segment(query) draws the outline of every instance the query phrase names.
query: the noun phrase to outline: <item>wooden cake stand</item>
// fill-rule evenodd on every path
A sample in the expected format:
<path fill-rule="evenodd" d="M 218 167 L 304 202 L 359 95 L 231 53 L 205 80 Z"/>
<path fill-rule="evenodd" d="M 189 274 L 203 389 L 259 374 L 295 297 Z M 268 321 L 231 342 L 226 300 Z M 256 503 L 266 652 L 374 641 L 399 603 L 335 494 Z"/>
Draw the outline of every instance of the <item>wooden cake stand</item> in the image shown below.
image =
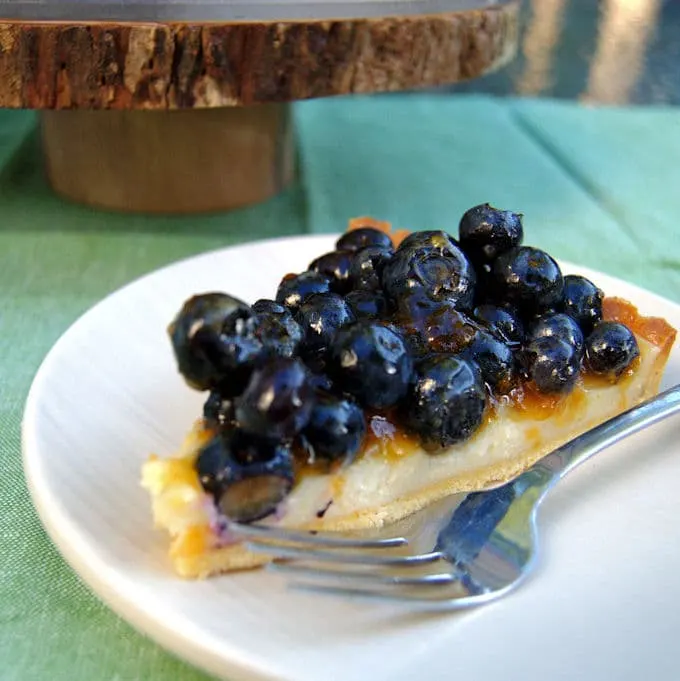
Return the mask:
<path fill-rule="evenodd" d="M 310 0 L 78 0 L 0 0 L 0 107 L 39 109 L 47 171 L 54 190 L 72 200 L 110 209 L 144 212 L 183 213 L 223 210 L 264 200 L 283 188 L 294 176 L 294 148 L 289 102 L 316 97 L 422 88 L 471 79 L 496 69 L 512 58 L 518 41 L 518 0 Z"/>

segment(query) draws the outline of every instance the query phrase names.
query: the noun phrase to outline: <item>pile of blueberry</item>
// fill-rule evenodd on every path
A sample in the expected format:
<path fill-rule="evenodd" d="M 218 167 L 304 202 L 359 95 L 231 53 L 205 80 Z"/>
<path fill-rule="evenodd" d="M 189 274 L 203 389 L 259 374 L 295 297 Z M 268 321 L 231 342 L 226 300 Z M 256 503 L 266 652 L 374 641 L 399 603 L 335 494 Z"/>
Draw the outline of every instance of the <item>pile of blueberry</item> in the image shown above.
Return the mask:
<path fill-rule="evenodd" d="M 571 391 L 582 368 L 617 379 L 640 353 L 634 336 L 625 325 L 602 320 L 602 291 L 582 276 L 563 276 L 556 261 L 543 250 L 524 245 L 521 215 L 484 204 L 468 210 L 460 220 L 458 240 L 443 231 L 411 232 L 396 249 L 389 235 L 368 226 L 347 232 L 336 242 L 336 250 L 316 258 L 303 273 L 288 275 L 281 281 L 274 300 L 259 300 L 251 306 L 224 293 L 208 293 L 188 299 L 169 330 L 180 372 L 191 386 L 209 393 L 203 417 L 218 433 L 200 452 L 196 464 L 201 483 L 226 517 L 248 523 L 272 513 L 294 485 L 295 457 L 325 461 L 351 460 L 363 445 L 369 416 L 383 415 L 420 440 L 424 449 L 434 454 L 471 436 L 480 426 L 491 401 L 523 384 L 545 394 L 562 394 Z"/>

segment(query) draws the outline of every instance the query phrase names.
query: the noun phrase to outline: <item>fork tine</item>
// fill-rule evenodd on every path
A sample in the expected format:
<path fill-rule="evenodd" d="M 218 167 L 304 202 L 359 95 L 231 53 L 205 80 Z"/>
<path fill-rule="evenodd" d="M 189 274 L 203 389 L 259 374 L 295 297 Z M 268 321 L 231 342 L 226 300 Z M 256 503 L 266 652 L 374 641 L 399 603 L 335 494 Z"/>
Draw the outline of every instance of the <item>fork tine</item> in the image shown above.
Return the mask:
<path fill-rule="evenodd" d="M 290 574 L 295 578 L 330 579 L 338 580 L 342 582 L 360 582 L 364 584 L 374 584 L 404 586 L 438 586 L 455 583 L 458 579 L 454 573 L 446 573 L 430 574 L 414 577 L 399 575 L 387 575 L 374 572 L 354 572 L 339 570 L 313 568 L 294 564 L 272 563 L 265 568 L 271 571 Z"/>
<path fill-rule="evenodd" d="M 247 525 L 231 522 L 228 527 L 230 531 L 247 538 L 287 541 L 318 546 L 376 549 L 393 548 L 407 545 L 408 541 L 403 537 L 394 537 L 382 539 L 363 539 L 343 537 L 335 537 L 327 535 L 316 535 L 311 532 L 295 531 L 275 527 L 259 525 Z"/>
<path fill-rule="evenodd" d="M 438 551 L 407 556 L 390 556 L 361 553 L 346 553 L 329 550 L 321 550 L 273 545 L 254 541 L 245 543 L 246 548 L 252 552 L 267 554 L 275 557 L 320 562 L 332 562 L 372 566 L 410 567 L 436 562 L 444 556 Z"/>
<path fill-rule="evenodd" d="M 447 610 L 462 610 L 476 607 L 500 598 L 506 594 L 510 589 L 472 593 L 466 590 L 463 584 L 459 582 L 453 582 L 449 585 L 453 588 L 460 587 L 457 593 L 452 593 L 452 589 L 443 588 L 427 590 L 425 596 L 421 588 L 415 593 L 390 589 L 351 587 L 301 582 L 293 585 L 300 589 L 325 595 L 359 597 L 386 602 L 401 603 L 417 603 L 424 606 L 429 604 Z"/>

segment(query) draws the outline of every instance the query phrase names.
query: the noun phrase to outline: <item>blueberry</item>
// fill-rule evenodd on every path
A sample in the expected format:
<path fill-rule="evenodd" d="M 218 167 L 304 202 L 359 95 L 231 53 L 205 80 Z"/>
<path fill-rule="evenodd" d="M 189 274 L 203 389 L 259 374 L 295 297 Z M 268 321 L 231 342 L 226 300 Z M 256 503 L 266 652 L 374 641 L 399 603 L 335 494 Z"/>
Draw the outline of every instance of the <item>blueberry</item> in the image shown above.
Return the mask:
<path fill-rule="evenodd" d="M 424 448 L 429 451 L 435 452 L 467 439 L 479 428 L 483 421 L 486 405 L 486 393 L 481 373 L 475 363 L 463 358 L 450 355 L 440 355 L 419 363 L 416 376 L 403 407 L 403 418 L 407 429 L 418 435 Z"/>
<path fill-rule="evenodd" d="M 236 416 L 239 426 L 245 431 L 263 437 L 277 439 L 291 439 L 307 424 L 313 405 L 313 389 L 309 379 L 308 371 L 301 360 L 280 358 L 269 362 L 253 372 L 252 376 L 244 392 L 236 401 Z"/>
<path fill-rule="evenodd" d="M 380 290 L 382 283 L 382 272 L 386 264 L 392 257 L 393 249 L 377 246 L 372 246 L 363 249 L 356 253 L 351 265 L 350 272 L 350 279 L 352 288 L 356 290 Z"/>
<path fill-rule="evenodd" d="M 449 255 L 459 250 L 457 243 L 448 233 L 440 230 L 423 230 L 410 233 L 400 244 L 398 250 L 408 250 L 413 248 L 430 250 L 440 255 Z"/>
<path fill-rule="evenodd" d="M 539 315 L 534 321 L 529 330 L 528 337 L 530 341 L 540 337 L 551 336 L 556 337 L 573 346 L 576 350 L 580 361 L 583 357 L 584 345 L 584 336 L 578 324 L 573 318 L 566 314 L 562 313 L 550 313 Z"/>
<path fill-rule="evenodd" d="M 406 393 L 412 370 L 412 361 L 404 340 L 397 330 L 387 325 L 372 321 L 360 321 L 341 330 L 334 339 L 329 360 L 329 373 L 339 387 L 352 395 L 365 407 L 376 409 L 384 409 L 395 405 Z"/>
<path fill-rule="evenodd" d="M 563 278 L 559 267 L 555 260 L 545 252 L 533 247 L 523 246 L 509 251 L 500 255 L 493 264 L 494 293 L 500 299 L 515 305 L 522 311 L 536 312 L 545 310 L 559 303 L 563 293 Z"/>
<path fill-rule="evenodd" d="M 294 477 L 293 460 L 290 447 L 282 443 L 265 440 L 239 430 L 220 433 L 200 449 L 195 465 L 200 482 L 204 490 L 213 496 L 218 508 L 228 519 L 238 522 L 248 523 L 269 516 L 286 497 L 292 488 Z"/>
<path fill-rule="evenodd" d="M 393 257 L 384 267 L 382 279 L 385 292 L 393 302 L 397 301 L 412 289 L 420 287 L 426 290 L 429 296 L 435 300 L 449 300 L 459 308 L 464 310 L 472 306 L 476 277 L 474 269 L 462 251 L 453 242 L 443 255 L 438 250 L 429 247 L 411 248 L 399 248 Z"/>
<path fill-rule="evenodd" d="M 221 293 L 208 293 L 195 296 L 186 301 L 168 329 L 179 370 L 189 385 L 199 390 L 205 390 L 219 388 L 225 396 L 232 396 L 242 390 L 262 349 L 262 342 L 254 335 L 255 316 L 250 307 L 240 300 Z"/>
<path fill-rule="evenodd" d="M 326 350 L 339 329 L 354 321 L 354 315 L 345 299 L 336 293 L 323 293 L 310 295 L 299 307 L 297 317 L 304 335 L 303 350 L 305 355 Z"/>
<path fill-rule="evenodd" d="M 370 246 L 379 246 L 387 248 L 392 248 L 392 241 L 389 235 L 379 230 L 368 227 L 364 227 L 351 230 L 340 237 L 335 245 L 338 250 L 345 250 L 355 252 Z"/>
<path fill-rule="evenodd" d="M 350 269 L 353 258 L 353 252 L 346 250 L 336 250 L 325 254 L 317 258 L 309 265 L 308 270 L 313 271 L 326 276 L 330 281 L 330 290 L 337 293 L 343 294 L 350 290 Z"/>
<path fill-rule="evenodd" d="M 410 346 L 420 355 L 432 352 L 445 353 L 458 353 L 470 344 L 480 329 L 479 325 L 462 312 L 450 301 L 433 301 L 423 289 L 412 289 L 398 301 L 396 311 L 393 316 L 394 321 L 408 338 Z"/>
<path fill-rule="evenodd" d="M 524 339 L 524 328 L 517 311 L 510 307 L 497 305 L 486 303 L 478 306 L 474 309 L 473 314 L 474 318 L 500 339 L 513 347 L 521 345 Z"/>
<path fill-rule="evenodd" d="M 586 340 L 586 363 L 589 370 L 597 374 L 607 375 L 613 378 L 619 377 L 632 363 L 640 354 L 637 341 L 631 330 L 626 326 L 620 323 L 611 321 L 602 321 L 597 324 Z"/>
<path fill-rule="evenodd" d="M 344 459 L 348 461 L 352 459 L 360 449 L 366 433 L 366 423 L 363 410 L 353 401 L 332 395 L 318 395 L 309 422 L 303 432 L 303 436 L 308 446 L 316 457 L 333 460 Z"/>
<path fill-rule="evenodd" d="M 288 311 L 284 305 L 270 299 L 264 299 L 259 299 L 250 307 L 256 314 L 261 313 L 266 313 L 281 314 Z"/>
<path fill-rule="evenodd" d="M 566 393 L 572 389 L 579 375 L 581 362 L 577 348 L 556 336 L 541 336 L 529 342 L 521 354 L 523 365 L 528 378 L 533 381 L 540 393 Z"/>
<path fill-rule="evenodd" d="M 211 392 L 203 407 L 203 418 L 209 426 L 227 428 L 232 427 L 235 423 L 235 407 L 232 399 L 225 398 L 217 391 L 211 391 Z"/>
<path fill-rule="evenodd" d="M 588 279 L 578 275 L 566 275 L 564 278 L 563 311 L 575 319 L 586 336 L 590 333 L 595 325 L 602 319 L 602 303 L 604 296 L 603 292 Z"/>
<path fill-rule="evenodd" d="M 487 203 L 470 208 L 462 217 L 459 226 L 459 238 L 461 247 L 473 259 L 481 262 L 494 260 L 498 255 L 521 245 L 523 237 L 522 216 L 510 211 L 498 210 Z"/>
<path fill-rule="evenodd" d="M 469 346 L 461 353 L 462 357 L 473 360 L 480 368 L 483 379 L 495 394 L 506 394 L 516 385 L 518 376 L 516 361 L 512 350 L 508 345 L 487 331 L 480 331 Z"/>
<path fill-rule="evenodd" d="M 298 275 L 290 274 L 285 276 L 279 285 L 276 296 L 276 301 L 280 304 L 285 305 L 290 311 L 294 313 L 305 299 L 311 295 L 317 293 L 325 293 L 330 291 L 330 281 L 328 277 L 316 272 L 306 271 Z"/>
<path fill-rule="evenodd" d="M 261 359 L 273 357 L 292 357 L 297 353 L 304 334 L 300 326 L 286 307 L 272 301 L 258 301 L 253 305 L 253 309 L 256 313 L 253 332 L 263 345 L 263 350 L 261 354 Z"/>
<path fill-rule="evenodd" d="M 387 303 L 381 291 L 374 291 L 358 290 L 350 292 L 346 295 L 345 299 L 356 319 L 377 319 L 385 316 L 387 309 Z"/>

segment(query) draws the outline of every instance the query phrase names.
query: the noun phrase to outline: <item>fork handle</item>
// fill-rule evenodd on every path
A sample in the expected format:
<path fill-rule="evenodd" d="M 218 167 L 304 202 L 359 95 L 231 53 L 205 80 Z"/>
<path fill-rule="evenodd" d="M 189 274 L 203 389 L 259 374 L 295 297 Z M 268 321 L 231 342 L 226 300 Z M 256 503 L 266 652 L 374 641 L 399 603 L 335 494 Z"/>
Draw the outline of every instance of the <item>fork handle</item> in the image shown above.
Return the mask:
<path fill-rule="evenodd" d="M 618 415 L 575 438 L 552 452 L 536 463 L 515 481 L 515 490 L 530 487 L 538 487 L 541 491 L 541 497 L 561 479 L 578 466 L 602 450 L 631 435 L 680 411 L 680 385 L 676 385 L 662 393 Z"/>

